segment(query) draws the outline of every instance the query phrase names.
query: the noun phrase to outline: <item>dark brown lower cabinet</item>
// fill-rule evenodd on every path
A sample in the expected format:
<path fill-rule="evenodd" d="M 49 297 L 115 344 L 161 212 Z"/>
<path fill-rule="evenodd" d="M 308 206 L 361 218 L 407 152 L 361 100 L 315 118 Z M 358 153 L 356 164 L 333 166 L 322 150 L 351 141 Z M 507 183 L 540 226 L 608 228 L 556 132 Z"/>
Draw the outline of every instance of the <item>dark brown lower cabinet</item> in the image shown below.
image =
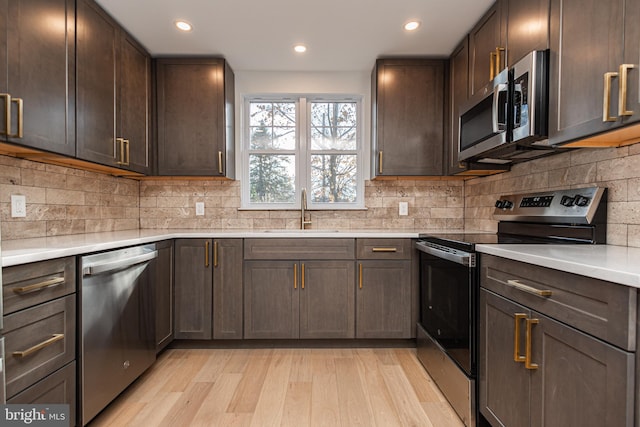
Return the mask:
<path fill-rule="evenodd" d="M 413 337 L 411 316 L 412 312 L 412 285 L 411 260 L 358 260 L 358 282 L 356 294 L 356 338 L 375 338 L 400 339 Z"/>
<path fill-rule="evenodd" d="M 158 256 L 155 262 L 155 267 L 154 272 L 155 276 L 153 280 L 154 286 L 156 306 L 156 350 L 158 352 L 165 348 L 173 339 L 174 334 L 173 332 L 174 310 L 173 306 L 174 300 L 173 273 L 173 241 L 156 242 L 156 248 Z"/>
<path fill-rule="evenodd" d="M 345 260 L 274 261 L 250 260 L 245 262 L 245 289 L 244 310 L 245 314 L 244 337 L 250 339 L 311 339 L 354 338 L 354 262 Z"/>
<path fill-rule="evenodd" d="M 242 338 L 242 239 L 176 239 L 175 244 L 175 313 L 174 334 L 176 339 L 183 339 Z"/>
<path fill-rule="evenodd" d="M 594 426 L 631 426 L 634 419 L 634 398 L 633 383 L 635 375 L 634 354 L 623 350 L 482 288 L 480 306 L 480 411 L 492 426 Z"/>

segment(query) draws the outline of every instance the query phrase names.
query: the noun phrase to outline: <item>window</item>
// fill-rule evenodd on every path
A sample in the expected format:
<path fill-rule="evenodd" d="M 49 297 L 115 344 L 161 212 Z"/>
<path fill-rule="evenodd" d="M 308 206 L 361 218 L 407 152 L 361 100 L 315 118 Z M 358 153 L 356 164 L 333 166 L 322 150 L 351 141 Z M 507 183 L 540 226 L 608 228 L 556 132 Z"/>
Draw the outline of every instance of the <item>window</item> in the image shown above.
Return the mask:
<path fill-rule="evenodd" d="M 364 207 L 363 192 L 361 125 L 361 99 L 353 97 L 301 97 L 297 98 L 247 98 L 245 102 L 245 132 L 243 156 L 243 179 L 242 204 L 244 208 L 271 209 L 299 209 L 302 189 L 307 191 L 308 209 L 351 209 Z"/>

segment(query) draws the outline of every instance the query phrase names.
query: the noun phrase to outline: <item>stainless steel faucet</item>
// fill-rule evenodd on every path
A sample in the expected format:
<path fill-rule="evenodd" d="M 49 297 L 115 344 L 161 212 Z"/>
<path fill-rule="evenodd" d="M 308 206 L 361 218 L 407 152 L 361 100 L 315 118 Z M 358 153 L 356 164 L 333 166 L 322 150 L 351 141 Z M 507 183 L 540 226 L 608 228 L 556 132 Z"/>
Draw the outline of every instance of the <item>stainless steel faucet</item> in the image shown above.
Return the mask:
<path fill-rule="evenodd" d="M 311 225 L 312 223 L 311 219 L 309 214 L 309 220 L 305 220 L 305 210 L 307 210 L 307 197 L 306 188 L 302 188 L 301 195 L 301 230 L 305 229 L 307 225 Z"/>

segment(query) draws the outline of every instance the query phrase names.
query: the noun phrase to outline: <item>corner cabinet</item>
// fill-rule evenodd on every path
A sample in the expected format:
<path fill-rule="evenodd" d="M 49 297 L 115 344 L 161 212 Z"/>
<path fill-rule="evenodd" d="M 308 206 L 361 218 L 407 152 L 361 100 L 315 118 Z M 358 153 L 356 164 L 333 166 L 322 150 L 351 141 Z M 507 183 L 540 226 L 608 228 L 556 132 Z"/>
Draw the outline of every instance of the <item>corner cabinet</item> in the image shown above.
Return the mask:
<path fill-rule="evenodd" d="M 104 165 L 145 174 L 150 170 L 149 144 L 151 85 L 150 55 L 92 0 L 77 0 L 77 50 L 76 54 L 77 70 L 77 158 Z"/>
<path fill-rule="evenodd" d="M 164 58 L 156 60 L 157 102 L 157 176 L 209 176 L 235 179 L 234 125 L 234 107 L 235 103 L 234 74 L 227 62 L 220 58 Z"/>
<path fill-rule="evenodd" d="M 378 59 L 372 74 L 372 177 L 395 176 L 438 176 L 443 174 L 444 132 L 444 106 L 447 83 L 447 61 L 436 59 Z"/>
<path fill-rule="evenodd" d="M 245 239 L 244 294 L 245 315 L 244 337 L 248 339 L 284 339 L 355 338 L 354 253 L 354 239 Z"/>
<path fill-rule="evenodd" d="M 175 339 L 238 339 L 242 337 L 242 239 L 176 239 L 175 244 Z"/>
<path fill-rule="evenodd" d="M 634 421 L 635 335 L 637 290 L 633 288 L 482 254 L 480 304 L 479 370 L 480 378 L 480 411 L 492 426 L 565 426 L 569 425 L 592 426 L 632 426 Z"/>
<path fill-rule="evenodd" d="M 0 140 L 61 154 L 73 156 L 76 150 L 75 131 L 75 0 L 2 0 L 0 6 L 0 117 L 9 117 L 10 127 L 3 119 L 0 125 Z"/>

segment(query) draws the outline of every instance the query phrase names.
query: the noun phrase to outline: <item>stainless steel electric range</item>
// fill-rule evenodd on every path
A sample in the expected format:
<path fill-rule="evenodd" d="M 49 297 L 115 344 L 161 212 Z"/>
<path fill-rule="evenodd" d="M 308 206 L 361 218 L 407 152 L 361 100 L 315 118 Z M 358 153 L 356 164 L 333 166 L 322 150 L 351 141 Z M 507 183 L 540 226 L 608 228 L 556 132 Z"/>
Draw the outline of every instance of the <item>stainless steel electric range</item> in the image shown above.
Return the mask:
<path fill-rule="evenodd" d="M 421 234 L 415 246 L 420 251 L 420 317 L 417 327 L 418 357 L 465 424 L 470 427 L 477 424 L 478 333 L 479 285 L 480 259 L 475 249 L 476 244 L 513 243 L 569 244 L 604 244 L 606 240 L 606 188 L 588 187 L 527 194 L 501 196 L 495 203 L 494 218 L 499 220 L 497 234 L 481 233 L 441 234 Z"/>

